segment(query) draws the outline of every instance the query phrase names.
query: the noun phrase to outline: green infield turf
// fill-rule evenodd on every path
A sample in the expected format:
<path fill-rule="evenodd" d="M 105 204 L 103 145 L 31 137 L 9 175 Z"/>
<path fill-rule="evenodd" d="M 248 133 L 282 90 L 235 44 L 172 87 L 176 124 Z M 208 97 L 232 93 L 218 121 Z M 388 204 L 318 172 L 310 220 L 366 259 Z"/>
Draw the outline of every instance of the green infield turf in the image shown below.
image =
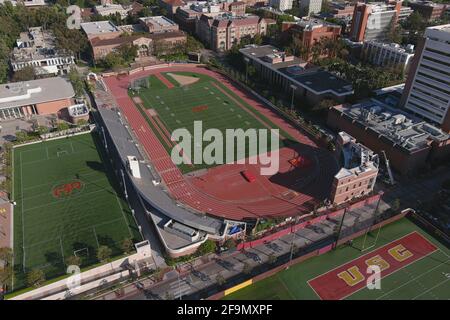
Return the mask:
<path fill-rule="evenodd" d="M 413 232 L 417 232 L 437 247 L 435 251 L 381 278 L 381 289 L 369 289 L 365 286 L 361 289 L 346 297 L 346 299 L 384 299 L 389 300 L 402 299 L 406 300 L 417 299 L 450 299 L 450 250 L 405 217 L 398 221 L 384 227 L 380 231 L 379 238 L 375 244 L 375 233 L 367 236 L 365 247 L 375 245 L 369 250 L 361 252 L 364 237 L 356 238 L 351 246 L 345 245 L 339 247 L 335 250 L 302 262 L 274 275 L 235 292 L 223 298 L 229 300 L 238 299 L 264 300 L 279 299 L 320 299 L 308 282 L 313 279 L 360 257 L 364 255 L 370 256 L 370 253 L 384 246 Z"/>
<path fill-rule="evenodd" d="M 194 121 L 202 121 L 203 132 L 208 129 L 219 129 L 225 139 L 225 129 L 279 129 L 272 122 L 243 100 L 227 87 L 216 80 L 206 75 L 189 72 L 170 72 L 161 74 L 176 87 L 169 88 L 153 75 L 149 77 L 149 88 L 142 88 L 137 95 L 141 98 L 144 108 L 139 108 L 156 135 L 169 153 L 173 146 L 169 144 L 170 136 L 173 131 L 180 128 L 186 128 L 192 135 L 194 131 Z M 178 75 L 198 79 L 194 84 L 182 85 L 173 78 L 170 74 Z M 245 146 L 235 146 L 234 152 L 246 150 L 242 153 L 247 157 L 260 153 L 259 151 L 249 152 L 249 143 L 247 139 Z M 211 167 L 211 165 L 202 164 L 191 166 L 180 166 L 183 172 L 187 172 L 204 168 Z M 279 130 L 282 137 L 279 146 L 281 147 L 291 138 L 286 132 Z M 192 149 L 200 146 L 192 140 Z M 270 144 L 268 136 L 268 150 L 274 149 Z M 210 142 L 203 142 L 203 150 Z M 223 162 L 226 162 L 224 151 Z M 149 115 L 149 109 L 154 115 Z M 238 161 L 238 156 L 233 159 Z M 131 97 L 135 94 L 130 92 Z"/>
<path fill-rule="evenodd" d="M 129 208 L 122 198 L 113 170 L 108 162 L 96 132 L 24 146 L 16 147 L 13 152 L 14 198 L 16 204 L 14 211 L 14 261 L 17 274 L 16 288 L 24 285 L 24 276 L 32 269 L 39 268 L 46 272 L 47 279 L 65 273 L 65 258 L 75 255 L 82 257 L 83 267 L 97 262 L 96 251 L 100 245 L 105 245 L 112 249 L 114 255 L 123 254 L 120 245 L 124 238 L 131 238 L 137 241 L 141 239 Z"/>

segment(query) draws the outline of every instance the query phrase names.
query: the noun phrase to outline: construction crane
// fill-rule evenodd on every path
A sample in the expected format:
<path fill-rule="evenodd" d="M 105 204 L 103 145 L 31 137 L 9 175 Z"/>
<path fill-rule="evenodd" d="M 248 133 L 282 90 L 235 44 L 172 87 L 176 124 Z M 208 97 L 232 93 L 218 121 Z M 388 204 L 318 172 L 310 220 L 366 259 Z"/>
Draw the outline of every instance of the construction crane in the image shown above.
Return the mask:
<path fill-rule="evenodd" d="M 386 168 L 389 178 L 390 179 L 387 181 L 385 181 L 391 185 L 395 185 L 395 181 L 389 163 L 389 161 L 384 150 L 381 150 L 381 152 L 383 155 L 386 167 Z"/>

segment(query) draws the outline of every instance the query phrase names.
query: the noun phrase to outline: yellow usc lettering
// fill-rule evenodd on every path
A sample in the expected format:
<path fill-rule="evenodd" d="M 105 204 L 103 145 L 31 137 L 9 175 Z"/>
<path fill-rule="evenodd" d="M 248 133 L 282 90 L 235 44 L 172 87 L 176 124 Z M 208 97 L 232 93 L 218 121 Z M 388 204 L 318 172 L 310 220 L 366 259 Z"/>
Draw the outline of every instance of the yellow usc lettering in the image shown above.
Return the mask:
<path fill-rule="evenodd" d="M 401 262 L 407 259 L 412 256 L 414 255 L 401 244 L 398 245 L 388 250 L 388 253 L 396 260 L 400 262 Z"/>
<path fill-rule="evenodd" d="M 340 272 L 337 276 L 341 279 L 345 281 L 347 285 L 352 286 L 353 286 L 365 280 L 365 276 L 360 272 L 358 267 L 357 266 L 353 266 L 346 270 L 347 271 Z"/>
<path fill-rule="evenodd" d="M 380 270 L 382 271 L 389 268 L 390 266 L 390 264 L 379 255 L 377 255 L 375 256 L 370 258 L 366 260 L 365 259 L 365 263 L 369 266 L 375 265 L 379 266 Z"/>

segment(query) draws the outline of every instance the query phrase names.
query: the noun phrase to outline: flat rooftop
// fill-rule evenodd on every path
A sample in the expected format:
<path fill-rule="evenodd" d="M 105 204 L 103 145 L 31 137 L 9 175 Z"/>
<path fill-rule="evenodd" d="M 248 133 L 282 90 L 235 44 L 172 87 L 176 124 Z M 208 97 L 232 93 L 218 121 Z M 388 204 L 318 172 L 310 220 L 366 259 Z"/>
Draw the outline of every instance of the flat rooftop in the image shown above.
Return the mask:
<path fill-rule="evenodd" d="M 145 23 L 151 23 L 158 26 L 162 28 L 166 27 L 170 27 L 176 25 L 176 23 L 169 19 L 163 16 L 152 16 L 148 17 L 143 17 L 139 18 L 139 20 Z"/>
<path fill-rule="evenodd" d="M 270 45 L 260 46 L 252 45 L 241 49 L 240 52 L 249 58 L 258 61 L 267 67 L 281 74 L 300 86 L 308 89 L 317 94 L 322 94 L 327 92 L 331 92 L 339 96 L 341 96 L 353 94 L 353 90 L 351 85 L 348 81 L 344 80 L 329 72 L 317 67 L 307 64 L 306 61 L 294 56 L 288 61 L 284 61 L 272 64 L 272 63 L 266 61 L 268 57 L 275 55 L 281 56 L 285 53 Z"/>
<path fill-rule="evenodd" d="M 120 30 L 111 22 L 109 21 L 97 21 L 95 22 L 91 22 L 81 23 L 81 27 L 86 34 L 89 35 L 100 34 L 105 33 L 116 32 Z"/>
<path fill-rule="evenodd" d="M 375 99 L 370 99 L 354 105 L 345 105 L 333 107 L 337 110 L 341 112 L 346 116 L 359 125 L 380 135 L 380 139 L 383 138 L 387 139 L 397 146 L 411 152 L 417 151 L 427 147 L 431 140 L 440 141 L 444 141 L 449 140 L 450 136 L 434 126 L 399 109 L 390 107 Z"/>
<path fill-rule="evenodd" d="M 54 77 L 48 78 L 22 82 L 10 83 L 0 85 L 0 108 L 9 107 L 17 107 L 65 99 L 74 97 L 75 93 L 72 86 L 69 81 L 61 77 Z"/>

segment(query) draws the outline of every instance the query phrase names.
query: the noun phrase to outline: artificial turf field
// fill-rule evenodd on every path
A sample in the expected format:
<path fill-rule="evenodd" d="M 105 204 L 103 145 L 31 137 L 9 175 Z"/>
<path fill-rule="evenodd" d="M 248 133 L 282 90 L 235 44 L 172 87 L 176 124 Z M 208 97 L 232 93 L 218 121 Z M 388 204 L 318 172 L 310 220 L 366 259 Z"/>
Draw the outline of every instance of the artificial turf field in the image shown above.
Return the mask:
<path fill-rule="evenodd" d="M 278 128 L 268 119 L 243 100 L 227 87 L 209 76 L 192 72 L 170 72 L 174 74 L 198 78 L 199 80 L 192 84 L 182 86 L 166 72 L 161 74 L 175 87 L 169 88 L 154 75 L 148 78 L 149 88 L 141 88 L 137 94 L 142 100 L 145 110 L 139 108 L 156 135 L 169 153 L 172 148 L 162 136 L 160 130 L 155 127 L 155 123 L 149 120 L 148 109 L 154 109 L 164 126 L 170 134 L 176 129 L 185 128 L 193 135 L 194 129 L 194 121 L 202 121 L 203 131 L 210 129 L 218 129 L 224 134 L 226 129 L 261 129 Z M 181 171 L 186 172 L 213 166 L 204 164 L 197 165 L 191 166 L 180 166 Z M 245 158 L 256 154 L 249 152 L 248 140 L 245 145 Z M 280 130 L 280 134 L 286 138 L 291 138 L 284 131 Z M 244 151 L 236 145 L 235 152 Z M 280 148 L 284 145 L 284 141 L 280 139 Z M 209 142 L 203 142 L 203 150 Z M 268 149 L 273 150 L 272 146 L 268 143 Z M 198 147 L 192 141 L 192 148 Z"/>
<path fill-rule="evenodd" d="M 118 192 L 118 186 L 109 163 L 104 161 L 105 157 L 97 133 L 89 133 L 15 148 L 13 154 L 14 193 L 13 198 L 16 203 L 14 210 L 14 262 L 18 274 L 37 268 L 44 270 L 48 278 L 65 272 L 65 258 L 75 254 L 81 257 L 85 266 L 96 262 L 96 249 L 101 245 L 106 245 L 112 249 L 114 255 L 120 254 L 120 243 L 124 238 L 140 239 L 134 220 L 126 203 Z"/>
<path fill-rule="evenodd" d="M 367 251 L 362 251 L 356 248 L 362 248 L 364 237 L 355 239 L 352 246 L 344 245 L 339 247 L 335 250 L 302 262 L 274 275 L 226 296 L 225 299 L 231 300 L 236 299 L 262 300 L 319 299 L 319 297 L 308 282 L 315 278 L 328 274 L 333 273 L 333 269 L 343 265 L 350 265 L 361 256 L 367 257 L 381 248 L 390 245 L 393 241 L 412 234 L 416 232 L 435 246 L 436 250 L 412 262 L 385 276 L 382 270 L 381 287 L 380 291 L 376 289 L 370 290 L 365 287 L 345 297 L 345 299 L 392 300 L 400 299 L 404 300 L 421 299 L 450 299 L 450 250 L 406 218 L 405 218 L 386 226 L 381 229 L 376 246 Z M 367 237 L 366 244 L 374 244 L 375 235 Z M 329 293 L 333 294 L 332 289 Z"/>

